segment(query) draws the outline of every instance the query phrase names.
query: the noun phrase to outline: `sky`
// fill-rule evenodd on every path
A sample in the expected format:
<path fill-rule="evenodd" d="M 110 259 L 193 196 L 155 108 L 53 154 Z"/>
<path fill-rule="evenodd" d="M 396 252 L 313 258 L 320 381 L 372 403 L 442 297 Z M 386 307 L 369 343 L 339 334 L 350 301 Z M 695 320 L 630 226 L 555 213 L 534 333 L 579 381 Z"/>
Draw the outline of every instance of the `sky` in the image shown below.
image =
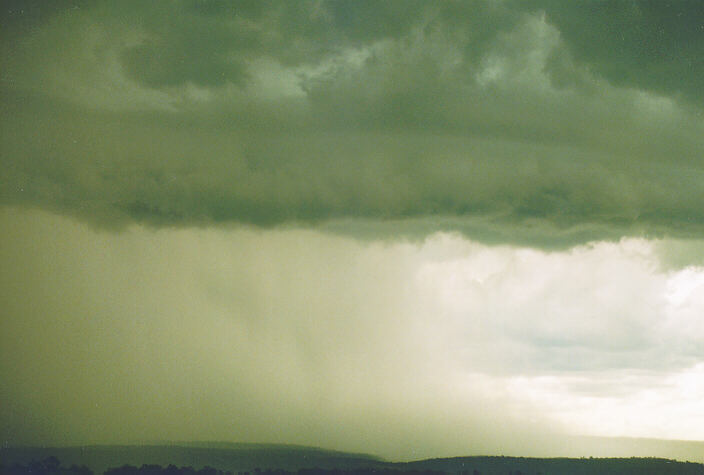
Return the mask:
<path fill-rule="evenodd" d="M 3 445 L 59 445 L 194 440 L 292 443 L 371 453 L 394 459 L 473 454 L 590 455 L 564 442 L 579 435 L 704 441 L 704 6 L 698 1 L 350 1 L 12 1 L 2 1 L 0 41 L 0 434 Z M 644 455 L 657 455 L 655 446 L 643 443 Z"/>

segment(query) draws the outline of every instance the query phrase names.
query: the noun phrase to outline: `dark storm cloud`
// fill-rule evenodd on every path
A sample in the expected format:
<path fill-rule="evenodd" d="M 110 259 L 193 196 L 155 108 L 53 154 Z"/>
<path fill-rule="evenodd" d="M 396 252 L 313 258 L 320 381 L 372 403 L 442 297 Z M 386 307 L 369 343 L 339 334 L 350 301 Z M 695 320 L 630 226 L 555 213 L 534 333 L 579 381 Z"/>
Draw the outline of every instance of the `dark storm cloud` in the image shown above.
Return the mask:
<path fill-rule="evenodd" d="M 0 197 L 5 203 L 39 205 L 114 227 L 135 220 L 163 226 L 239 222 L 268 226 L 292 223 L 314 224 L 353 233 L 385 233 L 389 225 L 410 236 L 451 228 L 485 241 L 557 246 L 627 235 L 701 236 L 704 226 L 701 188 L 704 129 L 696 96 L 697 64 L 665 81 L 659 71 L 671 63 L 683 66 L 696 54 L 695 8 L 685 2 L 658 14 L 654 5 L 589 3 L 565 7 L 550 3 L 515 7 L 503 2 L 216 2 L 122 3 L 46 7 L 33 2 L 25 13 L 9 12 L 2 20 L 12 26 L 2 44 L 2 164 Z M 641 37 L 624 30 L 625 39 L 609 32 L 621 28 L 664 30 L 649 54 L 665 56 L 650 76 L 647 54 L 629 53 Z M 591 35 L 604 45 L 592 54 L 578 41 Z M 683 33 L 674 34 L 675 10 L 687 12 Z M 582 20 L 593 14 L 612 23 L 582 28 Z M 694 41 L 675 56 L 676 45 L 687 37 Z M 630 18 L 631 6 L 642 13 Z"/>
<path fill-rule="evenodd" d="M 559 29 L 570 51 L 576 59 L 587 63 L 595 71 L 617 85 L 656 91 L 668 95 L 683 96 L 684 100 L 695 101 L 700 108 L 704 101 L 704 7 L 700 1 L 694 0 L 660 1 L 655 0 L 563 2 L 549 0 L 545 2 L 535 2 L 536 8 L 545 10 L 549 20 Z"/>

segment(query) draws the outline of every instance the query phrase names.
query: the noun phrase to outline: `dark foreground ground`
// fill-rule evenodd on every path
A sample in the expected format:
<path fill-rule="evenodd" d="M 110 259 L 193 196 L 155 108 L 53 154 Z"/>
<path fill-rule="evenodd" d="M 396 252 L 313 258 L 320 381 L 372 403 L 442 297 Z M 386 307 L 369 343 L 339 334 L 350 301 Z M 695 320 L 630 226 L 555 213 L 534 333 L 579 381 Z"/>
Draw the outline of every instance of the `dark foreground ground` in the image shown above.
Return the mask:
<path fill-rule="evenodd" d="M 388 462 L 372 456 L 296 446 L 253 444 L 190 444 L 186 445 L 141 446 L 102 446 L 51 448 L 0 448 L 0 473 L 11 475 L 87 475 L 91 474 L 126 475 L 223 475 L 229 474 L 270 475 L 399 475 L 403 474 L 422 475 L 557 475 L 627 474 L 650 475 L 704 475 L 704 464 L 653 458 L 539 458 L 476 456 L 432 459 L 401 463 Z"/>

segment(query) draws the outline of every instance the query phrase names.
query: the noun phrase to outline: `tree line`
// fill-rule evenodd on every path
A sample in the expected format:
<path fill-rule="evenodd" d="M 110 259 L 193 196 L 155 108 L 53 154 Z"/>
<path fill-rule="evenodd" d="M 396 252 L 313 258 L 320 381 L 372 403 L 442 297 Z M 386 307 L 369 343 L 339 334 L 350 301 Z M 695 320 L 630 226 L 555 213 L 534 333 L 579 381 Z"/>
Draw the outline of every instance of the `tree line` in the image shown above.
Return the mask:
<path fill-rule="evenodd" d="M 325 469 L 319 468 L 308 468 L 291 471 L 280 469 L 268 469 L 262 470 L 258 468 L 251 472 L 239 472 L 235 475 L 447 475 L 443 471 L 423 470 L 402 470 L 386 468 Z M 31 461 L 27 465 L 15 464 L 8 466 L 0 465 L 0 475 L 94 475 L 93 471 L 84 465 L 79 466 L 74 464 L 69 467 L 62 466 L 57 458 L 52 456 L 40 461 Z M 125 465 L 105 470 L 104 475 L 234 475 L 232 472 L 219 470 L 208 466 L 198 469 L 189 466 L 185 467 L 178 467 L 172 464 L 165 467 L 153 464 L 144 464 L 140 467 Z M 476 470 L 471 475 L 481 475 Z M 464 472 L 460 475 L 470 475 L 469 472 Z"/>

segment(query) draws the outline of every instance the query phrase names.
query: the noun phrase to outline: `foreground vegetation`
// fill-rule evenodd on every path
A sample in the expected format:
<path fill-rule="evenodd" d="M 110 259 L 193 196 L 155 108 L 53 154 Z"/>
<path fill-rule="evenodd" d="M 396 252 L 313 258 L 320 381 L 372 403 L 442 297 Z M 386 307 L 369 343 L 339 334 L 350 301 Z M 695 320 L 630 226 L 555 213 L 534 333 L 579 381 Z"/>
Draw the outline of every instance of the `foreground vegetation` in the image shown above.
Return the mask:
<path fill-rule="evenodd" d="M 433 459 L 404 463 L 388 462 L 369 456 L 290 446 L 253 446 L 225 448 L 185 447 L 101 447 L 99 453 L 102 459 L 95 458 L 95 448 L 84 448 L 78 453 L 63 448 L 64 453 L 75 457 L 68 457 L 68 463 L 62 464 L 56 456 L 36 457 L 47 451 L 59 449 L 0 449 L 0 474 L 5 475 L 284 475 L 554 475 L 671 475 L 704 475 L 704 464 L 653 458 L 541 458 L 479 456 Z M 152 463 L 158 457 L 170 457 L 174 460 L 170 462 Z M 195 463 L 175 465 L 193 455 L 190 461 Z M 113 462 L 122 456 L 124 464 Z M 112 461 L 112 466 L 100 466 L 108 461 Z"/>

